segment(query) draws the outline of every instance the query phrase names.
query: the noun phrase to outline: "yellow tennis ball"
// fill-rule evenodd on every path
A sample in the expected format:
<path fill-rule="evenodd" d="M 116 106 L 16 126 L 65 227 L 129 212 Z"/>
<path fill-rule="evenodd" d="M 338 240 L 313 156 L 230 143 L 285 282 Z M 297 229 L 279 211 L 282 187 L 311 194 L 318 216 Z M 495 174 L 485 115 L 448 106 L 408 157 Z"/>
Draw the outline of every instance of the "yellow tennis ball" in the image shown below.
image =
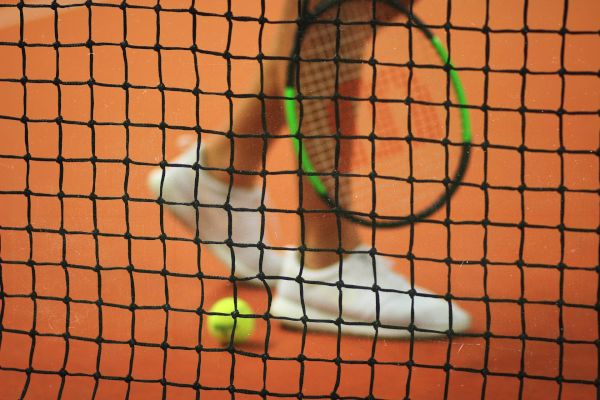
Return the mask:
<path fill-rule="evenodd" d="M 238 298 L 237 300 L 232 297 L 227 297 L 216 302 L 209 311 L 208 322 L 209 332 L 222 343 L 229 343 L 232 337 L 232 332 L 235 328 L 234 339 L 234 343 L 241 343 L 247 340 L 253 332 L 254 326 L 254 318 L 250 317 L 254 312 L 248 303 Z"/>

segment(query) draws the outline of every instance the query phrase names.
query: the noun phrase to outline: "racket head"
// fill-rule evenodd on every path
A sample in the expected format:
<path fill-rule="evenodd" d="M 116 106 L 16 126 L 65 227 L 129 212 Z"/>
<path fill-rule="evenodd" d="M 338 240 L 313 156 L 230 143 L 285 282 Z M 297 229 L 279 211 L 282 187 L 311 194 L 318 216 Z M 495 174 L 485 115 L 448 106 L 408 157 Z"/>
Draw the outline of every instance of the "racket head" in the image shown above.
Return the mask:
<path fill-rule="evenodd" d="M 465 95 L 457 73 L 450 63 L 444 45 L 420 21 L 396 1 L 348 0 L 321 2 L 313 12 L 304 16 L 297 35 L 296 46 L 289 64 L 286 92 L 286 115 L 301 162 L 302 169 L 319 195 L 342 216 L 360 224 L 383 227 L 395 227 L 423 220 L 435 212 L 448 201 L 461 182 L 468 164 L 470 145 L 470 125 Z"/>

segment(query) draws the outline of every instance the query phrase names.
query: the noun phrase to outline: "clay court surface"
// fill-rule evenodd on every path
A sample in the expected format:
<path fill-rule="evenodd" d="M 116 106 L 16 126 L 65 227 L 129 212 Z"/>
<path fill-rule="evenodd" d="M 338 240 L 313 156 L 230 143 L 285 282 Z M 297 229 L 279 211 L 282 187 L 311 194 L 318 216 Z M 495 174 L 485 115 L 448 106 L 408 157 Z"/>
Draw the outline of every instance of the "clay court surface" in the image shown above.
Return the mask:
<path fill-rule="evenodd" d="M 232 55 L 257 56 L 259 25 L 256 21 L 231 23 L 221 15 L 227 11 L 227 1 L 197 1 L 196 31 L 199 95 L 190 92 L 197 85 L 192 46 L 194 36 L 191 13 L 163 10 L 190 8 L 189 1 L 162 1 L 163 12 L 134 6 L 154 6 L 150 1 L 130 1 L 125 13 L 108 2 L 90 7 L 24 8 L 22 32 L 18 7 L 0 7 L 0 399 L 197 399 L 222 399 L 293 398 L 368 397 L 388 399 L 597 399 L 598 347 L 599 95 L 599 3 L 590 0 L 550 1 L 489 1 L 489 35 L 474 29 L 451 29 L 450 41 L 454 63 L 460 69 L 471 106 L 487 105 L 489 110 L 472 109 L 474 150 L 463 188 L 428 222 L 375 234 L 378 251 L 397 256 L 399 272 L 414 276 L 415 283 L 439 293 L 450 293 L 475 319 L 468 334 L 437 341 L 378 340 L 285 330 L 276 319 L 262 318 L 268 311 L 269 291 L 228 282 L 229 270 L 193 239 L 195 235 L 153 201 L 145 184 L 148 173 L 164 159 L 170 160 L 196 138 L 196 102 L 199 98 L 199 123 L 204 130 L 222 131 L 228 115 L 226 60 L 220 54 L 230 40 Z M 208 335 L 204 312 L 219 298 L 236 294 L 251 303 L 257 315 L 257 328 L 250 341 L 230 350 Z M 292 173 L 267 176 L 267 236 L 275 246 L 295 246 L 298 240 L 298 215 L 286 212 L 297 208 L 297 177 Z M 453 1 L 450 20 L 455 26 L 480 28 L 486 23 L 486 1 Z M 273 139 L 266 170 L 282 172 L 298 168 L 288 138 Z M 231 60 L 231 91 L 242 94 L 258 70 L 257 60 Z M 446 0 L 422 0 L 414 9 L 428 24 L 441 25 L 448 19 Z M 260 17 L 259 0 L 234 0 L 231 9 L 235 16 Z M 265 16 L 277 20 L 280 1 Z M 569 30 L 589 33 L 558 35 L 563 25 Z M 530 34 L 520 33 L 526 14 Z M 171 50 L 154 51 L 157 41 Z M 211 140 L 211 132 L 202 132 L 200 140 Z M 35 46 L 59 41 L 60 47 Z M 560 69 L 581 74 L 558 75 Z M 132 85 L 127 91 L 121 87 L 125 79 Z M 268 28 L 263 40 L 274 40 Z M 531 73 L 518 74 L 525 64 Z M 127 36 L 127 49 L 118 45 Z M 478 71 L 487 64 L 492 72 Z M 86 85 L 92 75 L 96 84 Z"/>

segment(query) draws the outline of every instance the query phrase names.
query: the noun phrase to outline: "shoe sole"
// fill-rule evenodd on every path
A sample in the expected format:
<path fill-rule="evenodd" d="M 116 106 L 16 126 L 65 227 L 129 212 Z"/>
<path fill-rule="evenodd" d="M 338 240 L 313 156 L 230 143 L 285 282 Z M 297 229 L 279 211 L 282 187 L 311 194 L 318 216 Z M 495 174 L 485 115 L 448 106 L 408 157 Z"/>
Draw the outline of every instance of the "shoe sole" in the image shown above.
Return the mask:
<path fill-rule="evenodd" d="M 340 332 L 345 335 L 375 337 L 376 330 L 373 326 L 360 324 L 352 324 L 353 320 L 341 325 L 341 330 L 333 321 L 337 319 L 337 315 L 333 316 L 311 307 L 305 306 L 306 311 L 306 315 L 310 315 L 310 321 L 305 324 L 301 321 L 287 317 L 290 315 L 298 315 L 298 304 L 281 297 L 275 297 L 271 307 L 271 314 L 280 321 L 283 326 L 289 328 L 297 330 L 305 330 L 339 334 Z M 448 338 L 447 334 L 443 332 L 430 332 L 416 331 L 412 335 L 407 328 L 377 328 L 377 336 L 381 338 L 396 339 L 408 339 L 412 338 L 421 339 L 429 339 Z M 453 323 L 453 331 L 456 333 L 466 331 L 470 324 L 469 319 L 467 319 L 461 324 Z"/>

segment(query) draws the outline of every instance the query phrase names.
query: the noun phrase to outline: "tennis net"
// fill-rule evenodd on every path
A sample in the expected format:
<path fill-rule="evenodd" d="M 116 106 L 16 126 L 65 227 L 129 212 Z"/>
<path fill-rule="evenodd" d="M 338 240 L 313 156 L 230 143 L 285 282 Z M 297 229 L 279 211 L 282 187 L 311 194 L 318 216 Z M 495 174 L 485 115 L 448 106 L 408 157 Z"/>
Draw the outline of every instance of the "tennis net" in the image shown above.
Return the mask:
<path fill-rule="evenodd" d="M 0 398 L 52 399 L 343 398 L 430 399 L 596 399 L 598 394 L 600 268 L 598 259 L 600 202 L 599 81 L 600 4 L 584 0 L 486 0 L 482 1 L 422 0 L 410 7 L 444 43 L 467 91 L 472 127 L 471 158 L 466 175 L 449 203 L 425 220 L 394 231 L 360 227 L 360 235 L 378 253 L 393 258 L 399 273 L 464 307 L 473 316 L 473 327 L 461 335 L 445 335 L 434 341 L 376 339 L 282 329 L 280 319 L 269 314 L 277 279 L 258 275 L 262 288 L 247 287 L 216 257 L 198 231 L 184 225 L 147 189 L 147 176 L 156 168 L 164 168 L 185 148 L 224 137 L 244 136 L 229 128 L 232 111 L 246 102 L 273 102 L 283 108 L 284 94 L 265 90 L 263 71 L 265 64 L 288 65 L 289 53 L 268 50 L 282 29 L 296 29 L 298 18 L 281 18 L 285 2 L 176 0 L 86 1 L 0 1 L 0 358 Z M 298 191 L 298 164 L 288 131 L 271 132 L 271 116 L 263 111 L 265 131 L 253 132 L 265 157 L 261 171 L 248 172 L 231 165 L 221 170 L 235 179 L 253 174 L 268 196 L 257 209 L 270 242 L 257 247 L 266 258 L 273 252 L 304 252 L 307 246 L 298 246 L 304 212 L 293 193 Z M 251 302 L 257 327 L 246 344 L 221 344 L 208 334 L 206 322 L 215 299 L 233 295 Z M 398 28 L 412 29 L 410 21 Z M 438 183 L 447 185 L 447 174 Z"/>

